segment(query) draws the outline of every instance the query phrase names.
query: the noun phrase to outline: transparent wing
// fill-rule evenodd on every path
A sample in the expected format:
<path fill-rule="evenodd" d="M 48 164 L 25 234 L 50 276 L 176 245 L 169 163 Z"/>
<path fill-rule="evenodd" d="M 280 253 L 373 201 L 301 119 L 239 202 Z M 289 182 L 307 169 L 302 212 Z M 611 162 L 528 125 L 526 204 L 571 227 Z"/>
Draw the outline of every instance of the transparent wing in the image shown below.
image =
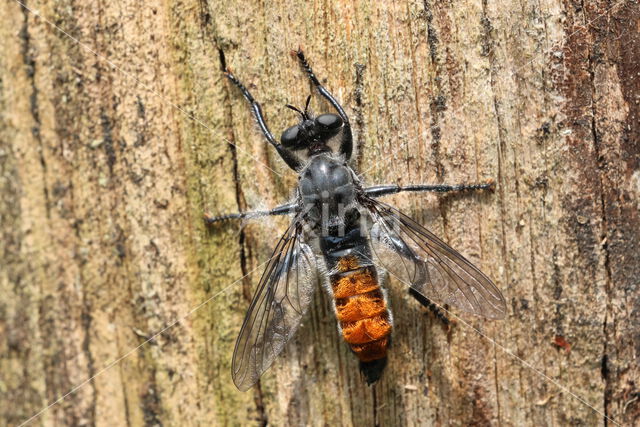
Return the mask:
<path fill-rule="evenodd" d="M 470 313 L 492 319 L 502 319 L 506 313 L 506 303 L 502 294 L 489 278 L 460 254 L 419 224 L 398 210 L 380 201 L 368 198 L 362 203 L 369 208 L 374 223 L 371 229 L 371 242 L 374 255 L 379 263 L 393 276 L 411 286 L 414 290 L 436 303 L 449 305 Z"/>
<path fill-rule="evenodd" d="M 298 217 L 291 224 L 278 243 L 266 267 L 245 318 L 235 346 L 232 364 L 232 376 L 235 384 L 239 390 L 245 391 L 257 382 L 263 372 L 267 370 L 296 331 L 303 315 L 306 311 L 316 286 L 316 262 L 310 247 L 301 241 L 302 230 Z"/>

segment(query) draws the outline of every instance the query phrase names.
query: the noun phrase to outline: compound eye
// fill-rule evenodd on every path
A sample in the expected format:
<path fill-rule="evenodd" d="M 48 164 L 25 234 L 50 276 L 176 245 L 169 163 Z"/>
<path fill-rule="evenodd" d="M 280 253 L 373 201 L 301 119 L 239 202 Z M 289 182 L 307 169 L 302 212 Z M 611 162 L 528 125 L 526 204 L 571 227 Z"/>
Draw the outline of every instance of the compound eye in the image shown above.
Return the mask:
<path fill-rule="evenodd" d="M 316 124 L 321 128 L 327 130 L 335 130 L 341 127 L 344 121 L 337 115 L 333 114 L 323 114 L 316 117 L 315 120 Z"/>
<path fill-rule="evenodd" d="M 298 144 L 299 130 L 299 126 L 295 125 L 287 129 L 282 133 L 281 138 L 281 143 L 286 147 L 290 147 L 294 146 Z"/>

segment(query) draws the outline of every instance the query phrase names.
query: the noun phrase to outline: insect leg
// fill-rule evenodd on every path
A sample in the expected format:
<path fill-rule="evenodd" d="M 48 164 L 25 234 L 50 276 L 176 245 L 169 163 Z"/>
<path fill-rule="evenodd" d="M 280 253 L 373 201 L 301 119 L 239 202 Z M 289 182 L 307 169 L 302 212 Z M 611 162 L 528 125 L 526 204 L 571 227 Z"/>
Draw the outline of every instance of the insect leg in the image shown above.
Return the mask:
<path fill-rule="evenodd" d="M 294 212 L 298 204 L 295 203 L 291 204 L 287 204 L 279 206 L 271 210 L 261 211 L 244 212 L 228 214 L 214 217 L 207 213 L 204 216 L 206 224 L 209 225 L 222 221 L 239 219 L 250 218 L 256 218 L 264 216 L 286 215 Z"/>
<path fill-rule="evenodd" d="M 447 327 L 451 324 L 451 320 L 447 317 L 439 307 L 430 300 L 418 292 L 413 288 L 409 288 L 409 294 L 415 298 L 419 303 L 429 310 Z"/>
<path fill-rule="evenodd" d="M 256 101 L 248 90 L 228 68 L 225 72 L 225 74 L 230 81 L 241 90 L 242 94 L 246 98 L 263 134 L 269 143 L 276 149 L 278 153 L 288 166 L 294 170 L 299 170 L 302 166 L 300 159 L 276 141 L 273 135 L 270 131 L 267 125 L 262 112 L 260 104 Z"/>
<path fill-rule="evenodd" d="M 446 192 L 461 191 L 484 190 L 493 190 L 496 184 L 492 181 L 487 183 L 477 184 L 447 185 L 441 185 L 437 184 L 433 185 L 422 184 L 402 186 L 396 185 L 383 185 L 370 187 L 364 189 L 366 195 L 370 197 L 379 197 L 402 192 Z"/>
<path fill-rule="evenodd" d="M 353 138 L 350 123 L 347 115 L 339 103 L 324 86 L 322 86 L 306 59 L 302 50 L 299 48 L 296 52 L 297 57 L 312 83 L 318 91 L 336 110 L 343 121 L 343 130 L 340 148 L 340 153 L 345 155 L 345 159 L 349 160 L 352 154 L 353 148 Z"/>

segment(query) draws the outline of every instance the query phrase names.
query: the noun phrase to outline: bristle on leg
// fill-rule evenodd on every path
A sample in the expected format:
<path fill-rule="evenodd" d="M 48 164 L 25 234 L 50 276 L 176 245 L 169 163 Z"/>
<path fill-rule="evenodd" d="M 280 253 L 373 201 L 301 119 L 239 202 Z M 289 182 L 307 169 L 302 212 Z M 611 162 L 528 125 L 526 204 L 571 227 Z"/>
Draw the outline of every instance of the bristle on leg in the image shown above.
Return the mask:
<path fill-rule="evenodd" d="M 448 330 L 454 322 L 446 316 L 440 308 L 430 300 L 412 288 L 409 289 L 409 294 L 413 296 L 418 302 L 426 308 L 430 310 L 434 316 L 438 318 L 444 325 Z"/>

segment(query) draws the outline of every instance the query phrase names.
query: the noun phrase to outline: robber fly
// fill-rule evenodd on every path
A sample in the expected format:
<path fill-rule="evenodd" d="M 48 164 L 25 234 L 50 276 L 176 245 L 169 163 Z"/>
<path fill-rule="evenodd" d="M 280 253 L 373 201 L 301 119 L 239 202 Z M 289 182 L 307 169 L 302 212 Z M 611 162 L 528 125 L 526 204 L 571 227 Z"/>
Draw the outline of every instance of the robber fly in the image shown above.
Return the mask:
<path fill-rule="evenodd" d="M 285 163 L 299 175 L 295 201 L 267 211 L 238 213 L 215 217 L 205 215 L 206 222 L 210 224 L 225 220 L 271 215 L 291 215 L 293 219 L 269 259 L 243 323 L 233 354 L 232 377 L 238 389 L 245 391 L 255 384 L 294 335 L 310 303 L 319 277 L 333 302 L 339 331 L 359 361 L 361 371 L 369 385 L 379 379 L 386 364 L 393 324 L 387 296 L 381 285 L 385 273 L 398 278 L 421 303 L 437 311 L 435 304 L 448 305 L 490 319 L 501 319 L 507 310 L 504 297 L 492 281 L 461 255 L 419 224 L 395 208 L 377 199 L 382 196 L 404 192 L 443 192 L 492 188 L 492 183 L 468 185 L 384 185 L 364 188 L 354 170 L 348 165 L 353 149 L 351 125 L 344 109 L 316 77 L 302 51 L 298 50 L 295 54 L 315 89 L 338 112 L 312 116 L 308 110 L 310 95 L 304 110 L 288 105 L 301 116 L 300 122 L 284 131 L 278 143 L 268 128 L 259 104 L 235 75 L 228 68 L 225 73 L 247 100 L 264 137 L 276 150 Z"/>

